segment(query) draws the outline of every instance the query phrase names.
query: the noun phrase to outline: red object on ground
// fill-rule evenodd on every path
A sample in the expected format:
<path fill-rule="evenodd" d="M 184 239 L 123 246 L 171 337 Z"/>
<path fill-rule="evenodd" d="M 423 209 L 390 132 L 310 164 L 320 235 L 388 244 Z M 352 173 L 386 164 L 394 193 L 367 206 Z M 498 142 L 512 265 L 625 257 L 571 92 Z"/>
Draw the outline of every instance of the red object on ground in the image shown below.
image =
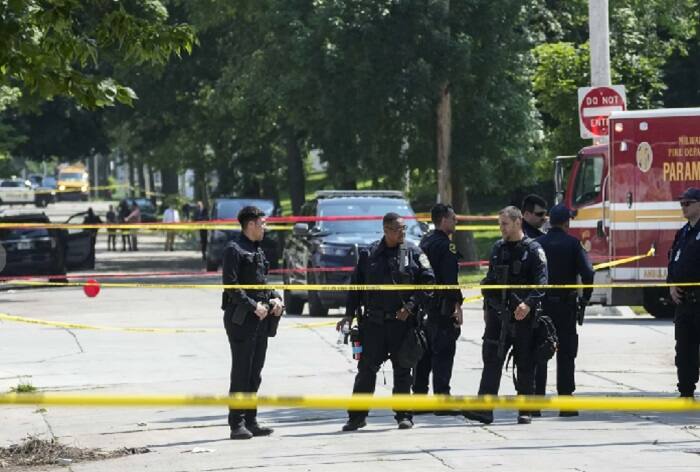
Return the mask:
<path fill-rule="evenodd" d="M 89 279 L 84 287 L 83 285 L 83 290 L 86 296 L 91 298 L 95 297 L 99 294 L 100 290 L 100 286 L 98 282 L 93 279 Z"/>

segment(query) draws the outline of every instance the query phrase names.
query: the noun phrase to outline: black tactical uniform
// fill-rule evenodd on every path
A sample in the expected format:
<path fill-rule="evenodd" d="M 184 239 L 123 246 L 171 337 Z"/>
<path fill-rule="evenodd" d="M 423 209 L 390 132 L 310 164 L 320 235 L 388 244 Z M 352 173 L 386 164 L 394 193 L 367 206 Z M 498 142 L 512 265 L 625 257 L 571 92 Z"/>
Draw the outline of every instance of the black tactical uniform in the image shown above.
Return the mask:
<path fill-rule="evenodd" d="M 522 229 L 524 233 L 527 237 L 531 239 L 535 239 L 540 237 L 546 234 L 546 233 L 535 227 L 523 219 L 522 222 Z"/>
<path fill-rule="evenodd" d="M 456 326 L 453 316 L 455 305 L 462 303 L 463 297 L 460 290 L 439 290 L 434 293 L 433 299 L 426 307 L 427 315 L 426 332 L 428 339 L 429 348 L 416 367 L 413 389 L 413 393 L 424 394 L 428 393 L 429 376 L 431 371 L 433 375 L 433 393 L 450 395 L 450 384 L 456 347 L 456 342 L 460 334 L 460 328 Z M 424 237 L 419 246 L 427 256 L 435 274 L 436 284 L 458 284 L 458 252 L 446 233 L 440 230 L 436 230 Z"/>
<path fill-rule="evenodd" d="M 261 373 L 265 361 L 268 339 L 276 334 L 279 318 L 270 313 L 261 321 L 254 313 L 258 302 L 268 304 L 271 299 L 281 297 L 273 290 L 258 290 L 224 289 L 222 307 L 224 311 L 224 324 L 230 345 L 232 360 L 229 393 L 257 393 L 261 380 Z M 223 257 L 223 284 L 267 284 L 266 275 L 270 266 L 259 243 L 251 241 L 242 232 L 236 240 L 232 241 L 226 246 Z M 257 425 L 256 417 L 258 409 L 236 410 L 229 410 L 228 423 L 232 430 L 241 426 L 254 430 Z"/>
<path fill-rule="evenodd" d="M 535 329 L 535 318 L 544 294 L 542 290 L 536 289 L 484 290 L 485 302 L 485 329 L 483 338 L 482 353 L 484 365 L 478 395 L 498 394 L 503 366 L 508 350 L 512 345 L 517 376 L 516 391 L 522 395 L 532 394 L 534 385 Z M 494 246 L 490 257 L 488 273 L 482 282 L 483 285 L 505 284 L 512 285 L 547 285 L 547 268 L 546 257 L 540 245 L 528 237 L 524 237 L 521 241 L 513 242 L 499 240 Z M 524 320 L 516 321 L 513 312 L 522 301 L 531 308 Z M 492 412 L 483 412 L 476 417 L 481 421 L 488 423 L 492 421 Z M 501 336 L 504 322 L 503 316 L 508 323 L 507 333 Z M 470 417 L 466 411 L 464 415 Z"/>
<path fill-rule="evenodd" d="M 364 305 L 364 313 L 359 322 L 360 335 L 363 348 L 352 393 L 374 393 L 376 382 L 376 375 L 382 365 L 387 359 L 391 359 L 394 379 L 393 394 L 409 394 L 411 389 L 413 365 L 401 365 L 398 354 L 404 341 L 416 325 L 419 307 L 428 301 L 429 293 L 417 289 L 416 291 L 348 291 L 346 316 L 351 317 Z M 358 263 L 352 277 L 352 284 L 433 284 L 435 279 L 427 257 L 418 247 L 409 242 L 393 248 L 387 247 L 383 239 L 373 243 L 369 248 L 361 250 Z M 368 411 L 349 411 L 349 423 L 362 423 L 368 415 Z M 408 308 L 412 315 L 405 321 L 396 320 L 396 314 L 403 307 Z M 395 421 L 400 422 L 405 419 L 412 420 L 412 414 L 408 411 L 395 411 Z"/>
<path fill-rule="evenodd" d="M 675 317 L 675 331 L 676 351 L 675 364 L 677 368 L 678 382 L 678 389 L 682 397 L 693 397 L 699 377 L 700 321 L 700 287 L 680 287 L 683 291 L 683 302 L 676 306 Z M 669 257 L 668 275 L 667 280 L 670 284 L 674 282 L 680 283 L 700 282 L 700 223 L 693 227 L 688 223 L 677 232 Z"/>
<path fill-rule="evenodd" d="M 571 395 L 575 389 L 575 360 L 578 350 L 577 317 L 577 292 L 572 289 L 547 289 L 542 311 L 551 318 L 555 326 L 559 343 L 557 354 L 557 391 L 559 395 Z M 547 259 L 549 285 L 561 284 L 572 285 L 577 283 L 577 275 L 580 275 L 582 284 L 593 284 L 594 272 L 587 254 L 577 238 L 570 235 L 562 228 L 555 226 L 545 235 L 536 240 L 544 249 Z M 544 396 L 547 382 L 547 361 L 537 365 L 535 394 Z M 582 302 L 588 303 L 593 289 L 589 288 L 583 291 Z"/>

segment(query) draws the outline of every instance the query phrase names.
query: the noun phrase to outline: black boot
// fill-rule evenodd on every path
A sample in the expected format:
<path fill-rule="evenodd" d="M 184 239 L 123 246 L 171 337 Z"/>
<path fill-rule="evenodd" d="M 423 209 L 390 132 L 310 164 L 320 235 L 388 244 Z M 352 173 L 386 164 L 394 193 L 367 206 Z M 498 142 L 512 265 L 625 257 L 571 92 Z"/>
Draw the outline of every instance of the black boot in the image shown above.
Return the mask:
<path fill-rule="evenodd" d="M 262 426 L 260 426 L 257 422 L 255 423 L 246 424 L 246 427 L 254 437 L 267 436 L 271 435 L 275 431 L 271 428 Z"/>
<path fill-rule="evenodd" d="M 342 431 L 348 432 L 351 431 L 355 431 L 366 426 L 366 420 L 363 418 L 349 418 L 348 420 L 342 428 Z"/>
<path fill-rule="evenodd" d="M 231 429 L 230 435 L 230 439 L 235 440 L 251 439 L 253 437 L 253 433 L 244 426 L 242 425 Z"/>
<path fill-rule="evenodd" d="M 462 412 L 462 413 L 466 419 L 477 421 L 483 424 L 491 424 L 493 421 L 493 411 L 484 411 L 466 410 Z"/>

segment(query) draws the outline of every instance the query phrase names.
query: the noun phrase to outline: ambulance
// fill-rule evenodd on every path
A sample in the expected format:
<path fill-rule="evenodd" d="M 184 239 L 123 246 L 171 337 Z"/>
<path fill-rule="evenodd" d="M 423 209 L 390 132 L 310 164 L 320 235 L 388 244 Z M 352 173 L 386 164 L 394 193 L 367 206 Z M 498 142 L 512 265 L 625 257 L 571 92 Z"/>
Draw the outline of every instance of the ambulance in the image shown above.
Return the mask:
<path fill-rule="evenodd" d="M 642 305 L 652 315 L 660 318 L 673 316 L 673 308 L 667 288 L 653 287 L 653 283 L 666 282 L 668 257 L 676 231 L 685 224 L 677 197 L 689 186 L 700 187 L 700 108 L 614 111 L 609 117 L 609 134 L 607 144 L 585 147 L 575 156 L 559 156 L 555 161 L 555 188 L 560 202 L 577 211 L 577 217 L 571 221 L 571 233 L 579 238 L 595 264 L 633 259 L 629 262 L 596 272 L 595 282 L 602 284 L 620 283 L 637 285 L 631 288 L 609 288 L 595 289 L 590 302 L 609 306 Z M 567 165 L 567 158 L 573 158 L 569 176 L 564 186 L 564 169 Z"/>

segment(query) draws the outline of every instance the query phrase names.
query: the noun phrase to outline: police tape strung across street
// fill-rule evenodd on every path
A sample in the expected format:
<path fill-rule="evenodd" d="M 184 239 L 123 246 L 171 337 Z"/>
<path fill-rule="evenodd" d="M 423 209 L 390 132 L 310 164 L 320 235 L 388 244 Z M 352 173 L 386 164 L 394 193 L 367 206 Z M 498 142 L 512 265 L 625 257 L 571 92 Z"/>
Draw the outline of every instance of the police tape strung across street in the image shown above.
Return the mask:
<path fill-rule="evenodd" d="M 74 329 L 139 333 L 175 334 L 188 333 L 218 333 L 224 331 L 222 328 L 178 328 L 156 327 L 122 327 L 91 325 L 86 324 L 44 320 L 13 315 L 5 313 L 0 313 L 0 320 L 5 321 L 53 327 L 67 329 Z M 282 326 L 281 329 L 311 329 L 321 327 L 335 326 L 336 321 L 323 321 L 325 322 L 303 323 L 298 323 Z"/>
<path fill-rule="evenodd" d="M 700 411 L 700 403 L 688 398 L 631 397 L 539 396 L 463 396 L 399 394 L 385 397 L 362 394 L 348 396 L 304 395 L 257 396 L 252 394 L 233 394 L 229 396 L 199 395 L 84 395 L 49 393 L 39 394 L 13 394 L 0 394 L 0 405 L 46 405 L 80 407 L 201 407 L 224 406 L 243 409 L 258 407 L 355 410 L 383 409 L 423 411 L 446 410 L 549 410 L 572 411 L 647 411 L 670 412 Z"/>

